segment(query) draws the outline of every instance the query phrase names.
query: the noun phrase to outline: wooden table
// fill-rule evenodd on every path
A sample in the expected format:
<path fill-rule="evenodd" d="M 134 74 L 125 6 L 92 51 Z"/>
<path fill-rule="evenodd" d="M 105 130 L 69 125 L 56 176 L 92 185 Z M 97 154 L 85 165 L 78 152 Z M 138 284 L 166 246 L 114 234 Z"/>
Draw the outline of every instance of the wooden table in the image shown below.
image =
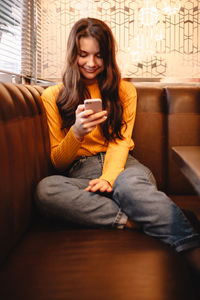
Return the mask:
<path fill-rule="evenodd" d="M 194 187 L 198 194 L 200 195 L 200 146 L 174 146 L 176 147 L 172 147 L 173 155 L 174 160 L 175 160 L 183 174 L 185 175 Z"/>

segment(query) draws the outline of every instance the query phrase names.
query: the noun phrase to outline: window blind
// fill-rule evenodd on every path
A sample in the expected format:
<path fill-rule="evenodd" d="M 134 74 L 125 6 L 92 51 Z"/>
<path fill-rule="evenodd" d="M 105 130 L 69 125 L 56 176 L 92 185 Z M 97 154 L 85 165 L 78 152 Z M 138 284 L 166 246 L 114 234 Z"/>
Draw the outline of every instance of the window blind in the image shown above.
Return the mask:
<path fill-rule="evenodd" d="M 17 74 L 21 75 L 25 77 L 36 78 L 37 76 L 37 72 L 41 69 L 37 67 L 37 57 L 40 57 L 40 53 L 36 54 L 38 46 L 38 51 L 40 51 L 40 30 L 41 32 L 40 23 L 40 0 L 0 0 L 0 71 L 4 71 L 13 74 Z M 36 38 L 38 33 L 38 39 Z"/>
<path fill-rule="evenodd" d="M 0 69 L 3 70 L 15 73 L 20 73 L 21 67 L 21 36 L 22 32 L 21 28 L 22 10 L 22 5 L 21 1 L 17 0 L 11 0 L 13 1 L 5 0 L 0 0 Z"/>

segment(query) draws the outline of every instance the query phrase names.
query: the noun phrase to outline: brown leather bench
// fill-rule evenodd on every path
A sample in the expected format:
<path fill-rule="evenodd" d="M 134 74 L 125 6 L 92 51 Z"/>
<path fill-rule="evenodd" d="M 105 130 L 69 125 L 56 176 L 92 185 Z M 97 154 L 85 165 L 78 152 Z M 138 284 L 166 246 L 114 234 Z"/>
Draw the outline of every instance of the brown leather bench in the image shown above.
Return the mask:
<path fill-rule="evenodd" d="M 139 300 L 189 300 L 196 299 L 193 284 L 190 272 L 182 257 L 161 242 L 136 230 L 93 229 L 76 227 L 69 224 L 61 224 L 49 222 L 40 217 L 34 207 L 34 189 L 39 180 L 52 172 L 50 161 L 49 139 L 45 113 L 40 97 L 43 88 L 38 87 L 8 84 L 0 84 L 0 221 L 0 299 L 39 300 L 47 299 L 58 300 L 86 300 L 126 300 L 130 299 Z M 181 173 L 178 167 L 172 158 L 171 147 L 179 145 L 200 145 L 200 87 L 184 86 L 161 86 L 137 84 L 138 104 L 136 122 L 133 133 L 136 146 L 132 154 L 152 170 L 157 180 L 159 188 L 166 192 L 182 207 L 200 212 L 200 203 L 191 185 Z"/>

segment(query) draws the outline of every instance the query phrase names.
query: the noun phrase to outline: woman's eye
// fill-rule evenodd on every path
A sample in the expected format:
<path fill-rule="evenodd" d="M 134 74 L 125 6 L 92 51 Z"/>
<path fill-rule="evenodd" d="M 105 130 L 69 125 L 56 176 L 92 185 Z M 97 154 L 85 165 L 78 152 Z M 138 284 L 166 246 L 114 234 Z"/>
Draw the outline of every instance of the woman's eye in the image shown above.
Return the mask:
<path fill-rule="evenodd" d="M 97 55 L 96 56 L 96 57 L 101 59 L 103 57 L 101 56 L 103 55 L 99 54 Z"/>
<path fill-rule="evenodd" d="M 86 57 L 88 55 L 86 54 L 80 53 L 79 56 L 82 57 Z"/>

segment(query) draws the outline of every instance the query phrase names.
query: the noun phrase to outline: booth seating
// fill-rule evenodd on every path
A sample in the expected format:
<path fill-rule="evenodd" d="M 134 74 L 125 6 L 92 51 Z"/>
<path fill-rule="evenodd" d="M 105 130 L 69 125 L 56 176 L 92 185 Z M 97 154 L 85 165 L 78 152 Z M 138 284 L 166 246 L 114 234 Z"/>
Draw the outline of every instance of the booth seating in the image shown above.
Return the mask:
<path fill-rule="evenodd" d="M 34 204 L 34 193 L 36 185 L 42 178 L 55 172 L 50 161 L 50 146 L 45 112 L 40 96 L 43 88 L 38 86 L 22 85 L 4 83 L 0 85 L 0 262 L 0 299 L 5 300 L 136 300 L 197 300 L 194 282 L 189 268 L 181 255 L 175 253 L 173 249 L 154 238 L 146 235 L 139 230 L 123 229 L 94 229 L 49 221 L 40 216 Z M 173 159 L 171 147 L 181 145 L 200 145 L 200 87 L 188 85 L 165 85 L 136 83 L 138 97 L 137 114 L 133 134 L 135 145 L 133 155 L 152 170 L 157 180 L 159 189 L 165 191 L 182 208 L 191 210 L 200 215 L 200 200 L 188 180 L 184 177 Z"/>

